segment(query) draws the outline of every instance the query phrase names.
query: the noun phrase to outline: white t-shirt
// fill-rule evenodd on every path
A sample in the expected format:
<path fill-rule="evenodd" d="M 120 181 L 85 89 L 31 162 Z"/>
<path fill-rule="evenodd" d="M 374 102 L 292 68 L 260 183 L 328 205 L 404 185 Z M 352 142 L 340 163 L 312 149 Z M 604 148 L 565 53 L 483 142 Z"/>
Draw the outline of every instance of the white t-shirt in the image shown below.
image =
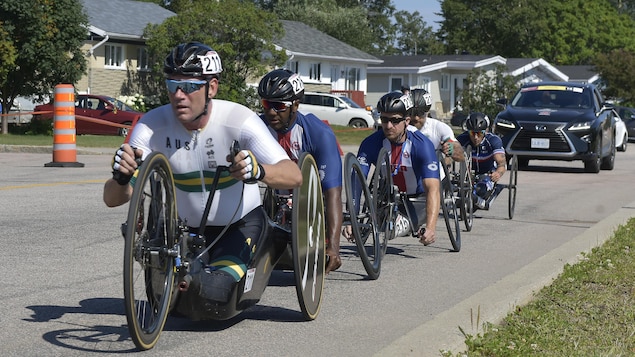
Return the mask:
<path fill-rule="evenodd" d="M 431 140 L 435 148 L 435 150 L 438 149 L 441 143 L 449 139 L 452 141 L 456 141 L 454 133 L 450 126 L 443 122 L 433 118 L 427 117 L 424 124 L 420 131 Z"/>
<path fill-rule="evenodd" d="M 213 99 L 208 107 L 211 112 L 210 120 L 203 129 L 192 131 L 188 130 L 176 119 L 169 104 L 155 109 L 144 115 L 136 125 L 132 132 L 129 145 L 143 150 L 143 159 L 153 151 L 158 151 L 166 155 L 171 165 L 176 188 L 177 208 L 179 218 L 187 220 L 187 224 L 194 227 L 199 226 L 216 170 L 218 166 L 228 166 L 226 159 L 230 152 L 230 146 L 234 140 L 239 140 L 240 148 L 252 151 L 261 164 L 274 164 L 288 157 L 286 153 L 269 133 L 266 126 L 256 113 L 237 103 Z M 221 226 L 236 222 L 261 204 L 260 191 L 257 184 L 244 184 L 234 179 L 226 171 L 222 173 L 206 225 Z"/>

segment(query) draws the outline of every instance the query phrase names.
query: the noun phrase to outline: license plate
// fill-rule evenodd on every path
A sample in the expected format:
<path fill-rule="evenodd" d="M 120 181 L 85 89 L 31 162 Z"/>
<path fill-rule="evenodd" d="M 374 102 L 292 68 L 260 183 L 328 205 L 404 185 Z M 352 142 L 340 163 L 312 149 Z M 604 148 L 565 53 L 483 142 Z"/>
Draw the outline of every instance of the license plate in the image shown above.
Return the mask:
<path fill-rule="evenodd" d="M 539 138 L 532 138 L 531 141 L 531 148 L 540 149 L 548 149 L 550 144 L 550 143 L 549 139 Z"/>

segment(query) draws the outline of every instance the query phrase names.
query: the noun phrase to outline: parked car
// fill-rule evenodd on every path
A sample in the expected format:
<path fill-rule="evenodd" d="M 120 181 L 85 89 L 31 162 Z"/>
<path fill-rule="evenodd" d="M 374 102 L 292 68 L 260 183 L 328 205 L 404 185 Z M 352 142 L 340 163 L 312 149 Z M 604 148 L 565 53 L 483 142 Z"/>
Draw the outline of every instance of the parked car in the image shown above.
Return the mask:
<path fill-rule="evenodd" d="M 628 135 L 628 140 L 635 140 L 635 108 L 620 106 L 616 106 L 615 109 L 618 113 L 623 122 L 625 123 Z"/>
<path fill-rule="evenodd" d="M 304 113 L 312 113 L 322 120 L 326 120 L 332 125 L 336 125 L 349 126 L 355 128 L 372 128 L 375 124 L 379 122 L 379 116 L 370 107 L 364 108 L 359 105 L 349 98 L 344 96 L 334 94 L 314 92 L 305 92 L 304 96 L 298 109 Z"/>
<path fill-rule="evenodd" d="M 616 148 L 615 112 L 612 105 L 606 102 L 596 86 L 592 84 L 585 84 L 569 82 L 541 82 L 524 84 L 509 102 L 503 99 L 497 101 L 506 108 L 497 115 L 494 121 L 494 130 L 501 138 L 508 155 L 517 155 L 519 166 L 527 166 L 530 159 L 551 160 L 563 160 L 568 161 L 583 160 L 586 172 L 598 173 L 600 169 L 613 170 Z"/>
<path fill-rule="evenodd" d="M 132 125 L 144 114 L 133 109 L 117 99 L 107 96 L 87 94 L 80 94 L 75 97 L 75 115 L 105 120 L 112 123 L 127 125 Z M 76 117 L 75 124 L 77 134 L 118 135 L 123 136 L 127 136 L 129 129 L 80 119 Z M 50 111 L 50 114 L 36 114 L 33 119 L 48 119 L 53 118 L 53 113 L 54 103 L 35 106 L 35 111 Z"/>
<path fill-rule="evenodd" d="M 614 118 L 615 119 L 616 135 L 616 140 L 615 145 L 618 151 L 625 152 L 627 148 L 628 140 L 628 136 L 627 129 L 626 125 L 617 112 Z"/>

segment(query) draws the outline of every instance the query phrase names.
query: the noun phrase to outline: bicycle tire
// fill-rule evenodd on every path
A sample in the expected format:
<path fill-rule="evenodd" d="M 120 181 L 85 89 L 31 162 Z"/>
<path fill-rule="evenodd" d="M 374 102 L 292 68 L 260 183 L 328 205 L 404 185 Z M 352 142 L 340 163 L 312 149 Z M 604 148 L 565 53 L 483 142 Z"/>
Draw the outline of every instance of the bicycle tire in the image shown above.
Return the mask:
<path fill-rule="evenodd" d="M 123 269 L 124 297 L 126 316 L 131 339 L 139 350 L 149 350 L 156 344 L 167 318 L 173 297 L 177 292 L 176 285 L 175 262 L 169 251 L 173 251 L 178 224 L 174 183 L 171 169 L 167 158 L 162 154 L 155 152 L 149 155 L 141 166 L 136 178 L 125 227 L 124 265 Z"/>
<path fill-rule="evenodd" d="M 357 247 L 357 252 L 370 279 L 374 280 L 379 277 L 381 268 L 381 259 L 382 255 L 377 228 L 375 208 L 372 197 L 360 165 L 355 155 L 349 152 L 345 157 L 344 164 L 345 164 L 344 175 L 346 199 L 347 208 L 349 212 L 353 237 Z"/>
<path fill-rule="evenodd" d="M 444 154 L 440 152 L 438 154 L 439 164 L 441 167 L 445 176 L 441 181 L 440 196 L 442 213 L 450 241 L 454 252 L 459 252 L 461 247 L 460 227 L 456 202 L 454 194 L 455 190 L 453 186 L 448 168 L 444 161 Z"/>
<path fill-rule="evenodd" d="M 473 188 L 473 184 L 471 175 L 471 171 L 468 167 L 468 162 L 460 162 L 459 175 L 459 189 L 460 211 L 461 219 L 467 232 L 471 231 L 473 227 L 473 209 L 474 205 L 472 192 Z"/>
<path fill-rule="evenodd" d="M 382 256 L 387 252 L 388 241 L 394 239 L 395 235 L 395 229 L 394 225 L 396 204 L 395 201 L 395 193 L 393 184 L 389 153 L 385 148 L 381 148 L 375 166 L 370 188 L 376 213 L 380 248 Z"/>
<path fill-rule="evenodd" d="M 323 198 L 320 178 L 315 160 L 311 154 L 303 152 L 298 161 L 303 178 L 303 182 L 301 186 L 293 191 L 294 206 L 292 212 L 292 231 L 291 244 L 297 295 L 303 316 L 307 320 L 313 320 L 318 316 L 320 309 L 325 275 L 326 257 L 325 239 L 326 229 Z"/>
<path fill-rule="evenodd" d="M 517 157 L 513 155 L 510 160 L 510 177 L 508 189 L 509 190 L 508 203 L 508 217 L 510 220 L 514 218 L 516 200 L 517 188 L 518 163 Z"/>

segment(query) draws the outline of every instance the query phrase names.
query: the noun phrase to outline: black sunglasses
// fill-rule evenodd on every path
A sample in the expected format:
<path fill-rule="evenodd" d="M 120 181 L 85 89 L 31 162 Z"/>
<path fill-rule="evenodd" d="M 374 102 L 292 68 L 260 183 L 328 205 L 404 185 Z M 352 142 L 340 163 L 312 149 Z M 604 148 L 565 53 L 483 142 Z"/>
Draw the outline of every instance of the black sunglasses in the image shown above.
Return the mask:
<path fill-rule="evenodd" d="M 380 119 L 383 124 L 391 123 L 394 125 L 396 125 L 400 123 L 406 119 L 405 117 L 387 117 L 381 116 Z"/>

